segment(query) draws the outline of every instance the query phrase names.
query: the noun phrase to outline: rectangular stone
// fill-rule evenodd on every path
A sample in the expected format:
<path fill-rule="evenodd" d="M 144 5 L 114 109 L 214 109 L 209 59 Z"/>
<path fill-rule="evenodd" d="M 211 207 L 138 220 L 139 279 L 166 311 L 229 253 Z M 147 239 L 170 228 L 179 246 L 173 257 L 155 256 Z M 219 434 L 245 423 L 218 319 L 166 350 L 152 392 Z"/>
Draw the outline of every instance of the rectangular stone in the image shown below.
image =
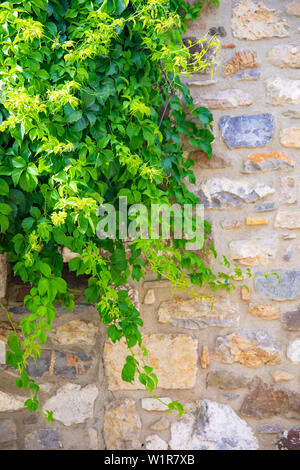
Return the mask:
<path fill-rule="evenodd" d="M 4 298 L 6 296 L 7 282 L 7 273 L 8 275 L 7 268 L 7 254 L 0 254 L 0 298 Z"/>
<path fill-rule="evenodd" d="M 256 147 L 265 146 L 272 138 L 274 130 L 274 118 L 272 114 L 263 114 L 256 115 L 228 116 L 224 116 L 220 118 L 219 126 L 224 140 L 229 148 L 250 147 Z"/>
<path fill-rule="evenodd" d="M 253 225 L 267 225 L 268 223 L 268 218 L 264 217 L 247 217 L 246 220 L 246 225 L 252 226 Z"/>
<path fill-rule="evenodd" d="M 275 258 L 277 251 L 278 245 L 278 241 L 277 236 L 269 236 L 269 238 L 254 239 L 242 240 L 235 240 L 229 243 L 230 255 L 233 260 L 239 260 L 240 264 L 251 265 L 258 265 L 256 264 L 266 265 Z"/>
<path fill-rule="evenodd" d="M 238 305 L 232 302 L 228 299 L 219 297 L 214 299 L 202 298 L 195 300 L 191 300 L 177 299 L 173 301 L 163 302 L 160 305 L 158 312 L 158 321 L 162 323 L 169 323 L 180 328 L 201 329 L 209 327 L 234 327 L 239 325 Z"/>
<path fill-rule="evenodd" d="M 300 147 L 300 128 L 296 127 L 291 127 L 293 128 L 287 128 L 283 130 L 282 131 L 280 135 L 280 143 L 285 147 L 290 148 L 294 148 L 299 149 Z"/>
<path fill-rule="evenodd" d="M 9 419 L 1 419 L 0 422 L 0 443 L 8 442 L 11 441 L 16 440 L 17 436 L 16 431 L 16 427 L 15 422 Z"/>
<path fill-rule="evenodd" d="M 300 211 L 295 210 L 291 210 L 289 211 L 278 211 L 275 221 L 275 222 L 274 226 L 278 228 L 293 229 L 299 229 L 300 227 Z"/>
<path fill-rule="evenodd" d="M 4 341 L 0 340 L 0 364 L 5 364 L 6 362 L 6 343 Z"/>
<path fill-rule="evenodd" d="M 288 270 L 278 270 L 275 272 L 270 272 L 263 274 L 257 273 L 254 283 L 255 288 L 261 298 L 275 300 L 279 301 L 292 300 L 298 299 L 300 296 L 300 269 L 295 269 Z"/>
<path fill-rule="evenodd" d="M 196 381 L 198 354 L 197 355 L 198 344 L 197 340 L 187 335 L 181 334 L 177 335 L 165 334 L 149 334 L 143 336 L 142 346 L 148 351 L 148 357 L 142 356 L 139 346 L 133 348 L 141 368 L 144 364 L 154 368 L 153 372 L 158 376 L 158 387 L 165 389 L 192 389 L 195 385 Z M 121 341 L 115 344 L 107 342 L 104 348 L 104 357 L 105 369 L 108 380 L 108 386 L 109 390 L 133 390 L 144 389 L 144 386 L 139 382 L 137 376 L 133 384 L 123 381 L 121 377 L 122 369 L 125 363 L 126 357 L 130 354 L 125 342 Z"/>

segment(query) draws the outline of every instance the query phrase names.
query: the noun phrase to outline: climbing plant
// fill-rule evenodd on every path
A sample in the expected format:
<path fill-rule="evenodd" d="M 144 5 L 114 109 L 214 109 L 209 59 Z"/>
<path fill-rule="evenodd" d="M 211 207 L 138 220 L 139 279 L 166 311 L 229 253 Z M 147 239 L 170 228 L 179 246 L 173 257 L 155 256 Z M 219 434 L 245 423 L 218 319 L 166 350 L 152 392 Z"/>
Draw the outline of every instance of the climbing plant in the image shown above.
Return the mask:
<path fill-rule="evenodd" d="M 63 249 L 68 249 L 80 255 L 68 261 L 68 269 L 79 275 L 88 275 L 88 285 L 84 294 L 87 301 L 95 304 L 102 323 L 106 325 L 108 337 L 114 342 L 124 340 L 128 347 L 128 355 L 122 371 L 122 379 L 131 383 L 136 377 L 152 395 L 157 383 L 155 372 L 151 367 L 139 363 L 132 348 L 140 346 L 146 361 L 147 352 L 143 347 L 141 329 L 143 322 L 125 287 L 129 278 L 139 281 L 150 268 L 160 278 L 169 279 L 172 286 L 187 291 L 196 299 L 197 294 L 193 287 L 208 284 L 213 290 L 233 287 L 233 276 L 222 272 L 214 273 L 199 254 L 185 249 L 187 240 L 140 239 L 129 242 L 120 237 L 103 239 L 97 236 L 97 207 L 109 202 L 117 208 L 118 198 L 126 196 L 129 204 L 197 204 L 198 198 L 187 189 L 185 182 L 195 183 L 191 158 L 184 159 L 182 137 L 212 158 L 212 114 L 204 107 L 195 108 L 190 93 L 180 77 L 196 72 L 213 71 L 218 42 L 215 37 L 205 38 L 196 42 L 181 40 L 188 20 L 196 18 L 208 1 L 188 5 L 182 0 L 7 0 L 0 4 L 0 204 L 1 252 L 7 252 L 15 274 L 31 286 L 30 294 L 25 297 L 24 303 L 30 313 L 21 320 L 21 336 L 14 330 L 8 340 L 7 364 L 19 370 L 16 386 L 29 388 L 32 397 L 25 402 L 30 411 L 40 410 L 51 421 L 53 412 L 41 410 L 38 399 L 39 387 L 26 371 L 29 358 L 37 359 L 55 318 L 57 305 L 61 304 L 70 311 L 74 308 L 74 293 L 63 278 Z M 212 256 L 217 257 L 213 244 L 208 239 L 210 224 L 204 221 L 206 249 Z M 181 403 L 173 402 L 167 407 L 183 414 Z"/>

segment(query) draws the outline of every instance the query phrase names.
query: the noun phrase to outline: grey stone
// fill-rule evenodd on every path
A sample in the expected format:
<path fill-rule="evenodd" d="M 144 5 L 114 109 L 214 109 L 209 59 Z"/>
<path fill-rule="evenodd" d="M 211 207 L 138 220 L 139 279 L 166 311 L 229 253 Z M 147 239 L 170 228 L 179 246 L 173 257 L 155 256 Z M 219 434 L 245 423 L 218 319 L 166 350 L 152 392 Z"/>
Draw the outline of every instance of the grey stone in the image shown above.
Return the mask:
<path fill-rule="evenodd" d="M 219 370 L 213 371 L 208 373 L 207 376 L 206 383 L 208 387 L 214 387 L 218 388 L 222 390 L 233 390 L 246 387 L 247 385 L 247 380 L 245 376 L 237 375 L 230 372 L 226 370 Z"/>
<path fill-rule="evenodd" d="M 174 450 L 255 450 L 259 448 L 257 440 L 250 426 L 236 414 L 232 408 L 228 405 L 223 404 L 208 400 L 198 401 L 196 410 L 185 415 L 180 419 L 172 423 L 171 428 L 171 439 L 169 443 L 170 448 Z"/>
<path fill-rule="evenodd" d="M 79 384 L 68 383 L 57 391 L 56 395 L 47 400 L 44 405 L 43 409 L 53 410 L 53 415 L 54 419 L 62 422 L 66 426 L 71 426 L 72 424 L 83 423 L 86 419 L 94 417 L 93 416 L 94 403 L 98 395 L 98 390 L 95 384 L 90 384 L 85 387 L 81 387 Z"/>
<path fill-rule="evenodd" d="M 16 411 L 25 407 L 24 404 L 25 398 L 11 394 L 4 392 L 0 390 L 0 412 L 11 411 Z"/>
<path fill-rule="evenodd" d="M 281 432 L 281 426 L 277 424 L 267 423 L 265 423 L 259 426 L 258 431 L 259 433 L 270 434 L 277 434 Z"/>
<path fill-rule="evenodd" d="M 58 430 L 54 429 L 39 429 L 30 433 L 25 436 L 25 448 L 28 450 L 36 450 L 57 449 L 62 449 L 62 444 L 60 440 L 60 434 Z"/>
<path fill-rule="evenodd" d="M 292 300 L 296 299 L 300 297 L 300 269 L 292 269 L 290 270 L 278 270 L 275 272 L 269 272 L 264 275 L 260 275 L 254 280 L 254 284 L 255 288 L 259 294 L 262 299 L 270 299 L 279 301 Z"/>
<path fill-rule="evenodd" d="M 256 68 L 246 68 L 248 69 L 241 70 L 234 74 L 234 77 L 242 81 L 248 81 L 257 80 L 260 78 L 261 74 L 260 70 Z"/>
<path fill-rule="evenodd" d="M 254 207 L 254 211 L 259 212 L 268 212 L 273 211 L 277 209 L 276 203 L 274 202 L 269 202 L 265 203 L 259 204 Z"/>
<path fill-rule="evenodd" d="M 270 153 L 262 152 L 255 152 L 246 157 L 243 162 L 243 166 L 242 173 L 255 173 L 261 171 L 272 171 L 282 169 L 291 170 L 295 167 L 295 163 L 283 152 L 268 152 Z"/>
<path fill-rule="evenodd" d="M 8 442 L 17 439 L 16 428 L 15 422 L 9 419 L 1 419 L 0 422 L 0 443 Z"/>
<path fill-rule="evenodd" d="M 203 106 L 211 109 L 227 109 L 239 107 L 248 106 L 253 103 L 253 98 L 247 93 L 241 90 L 232 88 L 225 90 L 213 90 L 204 92 L 200 92 L 197 90 L 192 89 L 191 92 L 194 102 L 195 107 Z"/>
<path fill-rule="evenodd" d="M 274 189 L 263 183 L 252 184 L 241 180 L 233 180 L 223 177 L 212 177 L 202 182 L 198 187 L 197 193 L 204 207 L 210 208 L 225 209 L 229 207 L 243 207 L 245 204 L 255 202 L 268 196 L 274 193 Z"/>
<path fill-rule="evenodd" d="M 300 305 L 296 310 L 288 312 L 283 313 L 282 320 L 284 325 L 287 330 L 292 331 L 300 331 Z"/>
<path fill-rule="evenodd" d="M 40 357 L 36 361 L 33 359 L 29 359 L 27 370 L 30 376 L 35 377 L 42 377 L 44 374 L 49 373 L 66 378 L 74 378 L 87 372 L 91 368 L 93 361 L 92 356 L 82 353 L 77 353 L 77 354 L 60 351 L 43 350 Z M 53 370 L 50 371 L 50 364 L 54 364 Z"/>
<path fill-rule="evenodd" d="M 274 118 L 272 114 L 265 113 L 265 114 L 254 115 L 230 116 L 224 116 L 220 118 L 219 126 L 224 140 L 229 148 L 250 147 L 256 147 L 265 146 L 272 138 L 274 131 Z"/>

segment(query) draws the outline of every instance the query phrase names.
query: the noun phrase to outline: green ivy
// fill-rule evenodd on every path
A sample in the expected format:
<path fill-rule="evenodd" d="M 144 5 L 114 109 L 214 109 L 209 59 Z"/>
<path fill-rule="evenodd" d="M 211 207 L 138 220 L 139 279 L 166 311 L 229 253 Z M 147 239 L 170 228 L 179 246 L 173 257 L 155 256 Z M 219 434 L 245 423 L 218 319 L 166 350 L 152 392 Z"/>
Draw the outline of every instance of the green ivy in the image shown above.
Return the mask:
<path fill-rule="evenodd" d="M 86 301 L 96 304 L 101 322 L 108 326 L 107 333 L 112 342 L 125 341 L 129 352 L 122 373 L 123 380 L 130 382 L 137 378 L 152 395 L 157 385 L 157 378 L 152 368 L 139 363 L 132 348 L 139 345 L 146 360 L 147 352 L 143 347 L 140 329 L 144 323 L 123 286 L 130 277 L 139 282 L 149 267 L 161 278 L 169 279 L 173 287 L 185 290 L 196 298 L 197 294 L 193 286 L 209 285 L 212 289 L 233 287 L 233 277 L 222 272 L 214 273 L 197 253 L 185 250 L 186 240 L 174 240 L 170 245 L 161 240 L 135 240 L 127 246 L 120 238 L 101 240 L 96 236 L 97 207 L 104 202 L 116 205 L 119 197 L 126 195 L 130 204 L 141 203 L 149 207 L 151 203 L 197 204 L 198 198 L 185 187 L 184 179 L 194 184 L 193 161 L 183 157 L 182 137 L 212 158 L 212 114 L 204 107 L 195 108 L 187 87 L 180 81 L 180 75 L 213 69 L 218 42 L 216 37 L 200 41 L 199 52 L 190 53 L 190 46 L 183 43 L 181 35 L 186 29 L 187 21 L 196 18 L 208 1 L 189 5 L 182 0 L 7 0 L 0 4 L 0 229 L 0 247 L 2 252 L 7 252 L 15 274 L 31 286 L 30 294 L 25 297 L 24 303 L 30 313 L 21 322 L 22 337 L 14 330 L 8 341 L 7 364 L 19 370 L 16 386 L 29 388 L 32 397 L 25 403 L 30 412 L 40 409 L 38 398 L 39 387 L 26 373 L 29 358 L 37 359 L 55 318 L 57 305 L 61 304 L 71 312 L 74 306 L 74 294 L 62 276 L 64 247 L 80 255 L 69 262 L 69 270 L 89 278 L 85 295 Z M 207 241 L 210 224 L 205 222 L 206 248 L 212 256 L 217 256 L 213 244 Z M 183 406 L 175 400 L 167 408 L 183 413 Z M 52 421 L 52 411 L 41 412 Z"/>

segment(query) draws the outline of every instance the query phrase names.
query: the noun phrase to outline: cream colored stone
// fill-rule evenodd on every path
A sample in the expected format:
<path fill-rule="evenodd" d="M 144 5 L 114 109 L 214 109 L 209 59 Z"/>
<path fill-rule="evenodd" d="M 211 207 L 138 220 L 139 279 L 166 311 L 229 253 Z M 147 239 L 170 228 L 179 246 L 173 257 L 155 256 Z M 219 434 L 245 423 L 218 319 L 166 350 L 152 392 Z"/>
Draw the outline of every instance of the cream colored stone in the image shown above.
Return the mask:
<path fill-rule="evenodd" d="M 251 294 L 250 289 L 244 286 L 241 289 L 241 296 L 242 300 L 246 301 L 250 301 L 251 297 Z"/>
<path fill-rule="evenodd" d="M 94 403 L 98 395 L 98 390 L 96 385 L 92 384 L 82 387 L 80 385 L 72 383 L 67 383 L 57 391 L 56 395 L 47 400 L 43 408 L 45 410 L 53 410 L 53 415 L 54 419 L 60 421 L 66 426 L 70 426 L 78 423 L 82 423 L 87 419 L 93 417 Z"/>
<path fill-rule="evenodd" d="M 127 399 L 113 402 L 107 407 L 104 418 L 104 436 L 107 450 L 121 450 L 136 449 L 140 447 L 139 440 L 138 442 L 141 428 L 141 421 L 136 411 L 135 404 L 133 400 Z"/>
<path fill-rule="evenodd" d="M 250 305 L 249 308 L 249 312 L 252 316 L 267 320 L 274 320 L 279 318 L 280 311 L 280 307 L 276 305 Z"/>
<path fill-rule="evenodd" d="M 282 146 L 289 148 L 294 148 L 299 149 L 300 147 L 300 128 L 293 127 L 291 128 L 287 128 L 281 131 L 280 140 Z"/>
<path fill-rule="evenodd" d="M 281 68 L 300 68 L 300 44 L 282 44 L 274 46 L 269 52 L 267 56 L 268 56 L 268 60 L 271 64 Z"/>
<path fill-rule="evenodd" d="M 281 371 L 277 370 L 279 371 L 274 371 L 270 372 L 270 374 L 273 379 L 275 383 L 282 382 L 290 381 L 294 379 L 295 377 L 291 374 L 288 373 L 284 371 Z"/>
<path fill-rule="evenodd" d="M 297 202 L 298 188 L 298 186 L 294 177 L 289 176 L 285 176 L 280 178 L 281 191 L 280 196 L 280 202 L 287 204 L 293 204 Z"/>
<path fill-rule="evenodd" d="M 146 449 L 149 450 L 166 450 L 168 449 L 168 445 L 166 441 L 165 441 L 157 435 L 151 435 L 146 437 Z"/>
<path fill-rule="evenodd" d="M 300 80 L 291 80 L 287 78 L 281 77 L 275 77 L 277 78 L 272 78 L 266 81 L 266 90 L 271 104 L 275 105 L 292 104 L 300 104 Z"/>
<path fill-rule="evenodd" d="M 291 3 L 290 3 L 287 8 L 287 13 L 290 15 L 296 16 L 300 16 L 300 1 L 295 1 Z"/>
<path fill-rule="evenodd" d="M 168 397 L 159 397 L 160 400 L 159 400 L 152 398 L 143 398 L 141 401 L 141 405 L 144 410 L 149 411 L 166 411 L 166 409 L 167 409 L 165 404 L 167 404 L 171 403 L 172 399 Z"/>
<path fill-rule="evenodd" d="M 267 238 L 261 238 L 245 240 L 235 240 L 229 243 L 230 255 L 233 260 L 238 260 L 241 264 L 248 265 L 266 265 L 274 259 L 276 255 L 278 247 L 278 241 L 277 236 L 270 236 Z"/>
<path fill-rule="evenodd" d="M 63 326 L 57 327 L 56 332 L 54 338 L 62 345 L 67 345 L 80 344 L 88 346 L 91 346 L 95 344 L 96 338 L 99 328 L 92 323 L 87 323 L 80 320 L 73 320 L 68 323 L 64 324 Z"/>
<path fill-rule="evenodd" d="M 293 229 L 299 229 L 300 227 L 300 211 L 295 210 L 291 210 L 289 211 L 278 211 L 275 221 L 274 227 L 278 228 Z"/>
<path fill-rule="evenodd" d="M 66 263 L 70 261 L 71 259 L 79 257 L 80 259 L 81 255 L 80 254 L 73 252 L 67 247 L 63 247 L 62 254 L 63 258 L 63 262 Z"/>
<path fill-rule="evenodd" d="M 24 403 L 26 399 L 21 397 L 0 391 L 0 412 L 12 411 L 16 411 L 25 408 Z"/>
<path fill-rule="evenodd" d="M 196 300 L 191 299 L 187 300 L 176 298 L 174 300 L 161 303 L 158 312 L 158 321 L 162 323 L 170 323 L 176 326 L 193 329 L 217 326 L 221 327 L 236 326 L 239 324 L 238 306 L 226 298 L 219 297 L 213 298 L 207 298 L 203 297 Z"/>
<path fill-rule="evenodd" d="M 164 415 L 163 417 L 156 421 L 150 426 L 150 430 L 156 432 L 162 431 L 168 429 L 169 429 L 170 423 L 168 419 Z"/>
<path fill-rule="evenodd" d="M 98 450 L 99 448 L 99 442 L 97 430 L 93 428 L 89 428 L 87 431 L 87 445 L 89 449 L 94 450 Z"/>
<path fill-rule="evenodd" d="M 275 37 L 285 37 L 289 36 L 288 31 L 288 22 L 280 16 L 280 13 L 266 7 L 262 2 L 256 3 L 250 0 L 241 0 L 233 7 L 231 25 L 233 36 L 239 39 L 256 40 Z"/>
<path fill-rule="evenodd" d="M 197 340 L 187 335 L 180 334 L 176 336 L 168 334 L 149 334 L 143 336 L 142 346 L 148 351 L 148 357 L 145 358 L 138 347 L 133 348 L 134 351 L 141 365 L 144 364 L 153 367 L 158 379 L 159 388 L 172 389 L 190 389 L 194 387 L 196 382 L 197 368 L 197 348 L 198 344 Z M 126 358 L 128 354 L 128 349 L 125 343 L 121 341 L 113 345 L 110 341 L 106 343 L 104 349 L 104 357 L 106 374 L 108 377 L 109 390 L 124 390 L 145 389 L 136 377 L 134 384 L 124 382 L 121 377 L 121 372 Z"/>
<path fill-rule="evenodd" d="M 149 305 L 151 305 L 155 303 L 155 293 L 154 289 L 149 289 L 146 294 L 144 300 L 144 304 Z"/>
<path fill-rule="evenodd" d="M 197 107 L 201 106 L 206 107 L 210 109 L 228 109 L 246 106 L 250 106 L 253 102 L 252 97 L 247 93 L 243 91 L 238 89 L 216 90 L 201 92 L 197 90 L 191 89 L 191 93 L 194 100 L 194 105 Z"/>
<path fill-rule="evenodd" d="M 287 357 L 293 362 L 297 364 L 299 364 L 300 362 L 300 338 L 298 338 L 296 339 L 291 341 L 288 346 L 287 353 Z"/>

